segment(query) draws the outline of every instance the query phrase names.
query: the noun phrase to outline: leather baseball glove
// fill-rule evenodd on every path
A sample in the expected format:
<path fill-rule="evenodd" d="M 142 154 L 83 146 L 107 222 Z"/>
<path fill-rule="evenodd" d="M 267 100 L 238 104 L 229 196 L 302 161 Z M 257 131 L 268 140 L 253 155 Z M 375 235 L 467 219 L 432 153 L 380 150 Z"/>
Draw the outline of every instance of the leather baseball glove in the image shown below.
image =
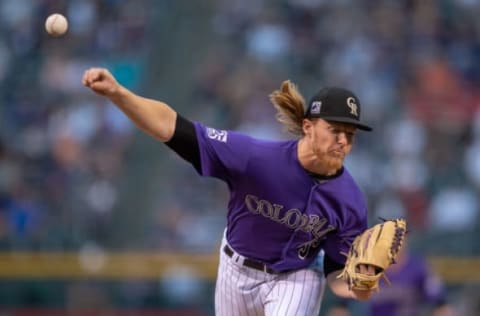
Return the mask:
<path fill-rule="evenodd" d="M 397 219 L 393 220 L 387 220 L 372 227 L 356 237 L 347 255 L 347 260 L 344 268 L 338 278 L 343 278 L 349 285 L 349 289 L 364 290 L 371 290 L 375 289 L 379 290 L 379 282 L 382 277 L 389 285 L 389 282 L 384 273 L 385 269 L 395 262 L 397 256 L 400 250 L 403 245 L 406 233 L 406 222 L 402 219 Z M 375 275 L 370 275 L 360 273 L 359 265 L 370 265 L 375 267 Z"/>

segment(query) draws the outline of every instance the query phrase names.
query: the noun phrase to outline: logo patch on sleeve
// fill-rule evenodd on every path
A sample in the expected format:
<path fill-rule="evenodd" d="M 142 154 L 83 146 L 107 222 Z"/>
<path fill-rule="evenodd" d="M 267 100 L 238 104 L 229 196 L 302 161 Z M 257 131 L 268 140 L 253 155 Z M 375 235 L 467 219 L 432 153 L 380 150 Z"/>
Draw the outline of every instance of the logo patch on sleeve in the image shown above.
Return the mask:
<path fill-rule="evenodd" d="M 223 142 L 227 142 L 227 135 L 228 135 L 227 131 L 223 130 L 218 130 L 208 127 L 207 128 L 207 136 L 212 139 Z"/>

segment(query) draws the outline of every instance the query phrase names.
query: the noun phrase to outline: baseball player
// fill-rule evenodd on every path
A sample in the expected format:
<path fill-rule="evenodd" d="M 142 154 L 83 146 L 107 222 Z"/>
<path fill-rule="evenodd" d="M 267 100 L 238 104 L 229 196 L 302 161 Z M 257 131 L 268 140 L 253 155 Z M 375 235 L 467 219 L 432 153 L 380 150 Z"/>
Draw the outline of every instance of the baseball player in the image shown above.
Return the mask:
<path fill-rule="evenodd" d="M 359 99 L 350 91 L 335 87 L 321 89 L 307 105 L 295 85 L 288 81 L 283 82 L 280 89 L 273 92 L 269 97 L 277 111 L 278 120 L 296 137 L 285 141 L 272 141 L 257 139 L 235 131 L 219 130 L 184 118 L 165 103 L 139 96 L 119 84 L 107 69 L 92 68 L 85 71 L 82 83 L 99 95 L 107 97 L 142 130 L 168 146 L 191 164 L 200 175 L 218 178 L 226 183 L 230 192 L 227 216 L 227 224 L 220 250 L 220 257 L 215 294 L 215 310 L 217 315 L 318 315 L 326 283 L 337 296 L 362 300 L 370 298 L 371 290 L 354 288 L 339 276 L 345 264 L 346 256 L 355 237 L 367 228 L 367 210 L 364 198 L 349 172 L 343 165 L 344 158 L 350 152 L 357 130 L 371 131 L 360 119 L 361 109 Z M 376 274 L 374 265 L 359 265 L 356 271 L 365 275 Z"/>

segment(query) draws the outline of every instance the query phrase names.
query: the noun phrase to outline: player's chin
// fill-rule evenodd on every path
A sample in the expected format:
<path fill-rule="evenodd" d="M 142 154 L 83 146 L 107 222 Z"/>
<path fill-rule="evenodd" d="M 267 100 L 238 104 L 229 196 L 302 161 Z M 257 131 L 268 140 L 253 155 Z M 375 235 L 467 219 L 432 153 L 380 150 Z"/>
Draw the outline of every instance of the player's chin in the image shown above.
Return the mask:
<path fill-rule="evenodd" d="M 332 152 L 330 153 L 329 154 L 329 159 L 331 164 L 333 164 L 337 165 L 342 166 L 344 161 L 345 155 L 345 153 L 341 152 Z"/>
<path fill-rule="evenodd" d="M 339 170 L 343 165 L 343 158 L 329 156 L 328 158 L 324 159 L 324 163 L 332 170 Z"/>

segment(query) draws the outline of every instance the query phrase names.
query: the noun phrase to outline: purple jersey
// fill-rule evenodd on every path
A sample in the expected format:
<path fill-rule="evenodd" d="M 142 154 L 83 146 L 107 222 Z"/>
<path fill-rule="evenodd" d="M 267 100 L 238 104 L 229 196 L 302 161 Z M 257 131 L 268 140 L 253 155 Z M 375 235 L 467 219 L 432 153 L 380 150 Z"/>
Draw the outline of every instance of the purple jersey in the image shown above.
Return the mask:
<path fill-rule="evenodd" d="M 341 253 L 347 253 L 354 238 L 367 227 L 366 203 L 358 187 L 345 168 L 339 176 L 327 181 L 318 181 L 311 177 L 300 164 L 297 155 L 297 140 L 281 141 L 269 141 L 256 139 L 237 132 L 212 129 L 197 122 L 195 124 L 201 159 L 201 174 L 221 179 L 227 183 L 230 193 L 227 218 L 227 240 L 232 247 L 243 256 L 263 262 L 275 270 L 282 271 L 304 268 L 311 264 L 321 248 L 332 259 L 339 263 L 344 263 L 346 257 Z"/>

